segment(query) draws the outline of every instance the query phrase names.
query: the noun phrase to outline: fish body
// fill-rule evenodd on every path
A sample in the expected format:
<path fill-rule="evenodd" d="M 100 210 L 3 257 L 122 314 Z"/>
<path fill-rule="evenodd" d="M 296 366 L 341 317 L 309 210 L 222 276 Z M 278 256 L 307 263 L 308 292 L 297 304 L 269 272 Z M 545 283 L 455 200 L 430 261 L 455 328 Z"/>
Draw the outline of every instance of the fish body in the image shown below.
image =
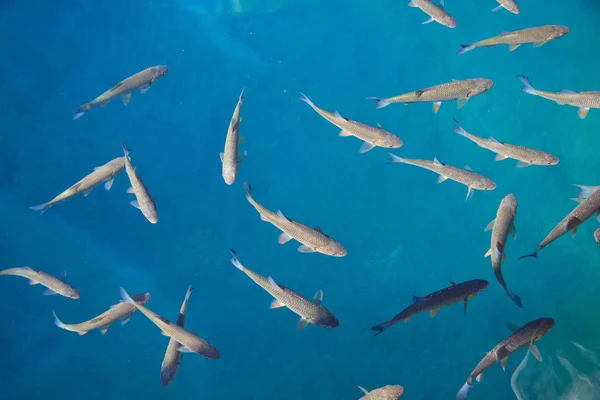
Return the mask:
<path fill-rule="evenodd" d="M 244 185 L 248 202 L 258 211 L 262 220 L 270 223 L 279 229 L 284 232 L 279 237 L 279 243 L 283 244 L 292 239 L 294 239 L 302 244 L 298 249 L 299 252 L 306 253 L 316 252 L 327 255 L 339 257 L 343 257 L 347 254 L 346 250 L 339 242 L 322 232 L 320 228 L 313 228 L 285 217 L 280 210 L 276 213 L 269 210 L 254 200 L 251 191 L 251 185 L 245 182 Z"/>
<path fill-rule="evenodd" d="M 203 356 L 208 359 L 220 359 L 220 354 L 216 347 L 215 347 L 205 340 L 193 333 L 155 313 L 144 306 L 139 304 L 132 300 L 125 290 L 121 287 L 121 296 L 124 302 L 132 304 L 152 322 L 161 329 L 163 335 L 172 338 L 182 345 L 177 348 L 181 352 L 193 352 Z"/>
<path fill-rule="evenodd" d="M 439 6 L 430 0 L 411 0 L 408 7 L 413 7 L 418 8 L 428 15 L 430 18 L 422 23 L 424 24 L 428 24 L 435 21 L 444 26 L 451 28 L 455 28 L 457 25 L 455 19 L 447 12 L 441 7 L 443 4 L 443 0 L 442 1 L 440 6 Z"/>
<path fill-rule="evenodd" d="M 582 92 L 576 92 L 565 89 L 560 92 L 551 92 L 541 91 L 533 88 L 530 83 L 528 78 L 524 76 L 517 76 L 524 85 L 522 89 L 526 93 L 554 101 L 560 105 L 570 105 L 578 108 L 578 114 L 581 119 L 585 118 L 591 108 L 597 109 L 600 108 L 600 91 Z"/>
<path fill-rule="evenodd" d="M 403 386 L 397 385 L 388 385 L 383 387 L 375 389 L 370 392 L 360 386 L 357 387 L 366 395 L 362 397 L 361 396 L 360 400 L 397 400 L 403 394 L 404 390 Z"/>
<path fill-rule="evenodd" d="M 493 348 L 479 363 L 470 375 L 456 397 L 457 400 L 462 400 L 466 398 L 469 390 L 472 386 L 473 379 L 481 381 L 483 372 L 493 365 L 500 361 L 505 370 L 507 358 L 520 349 L 529 346 L 535 357 L 541 362 L 541 356 L 536 346 L 536 342 L 548 333 L 554 327 L 554 320 L 551 318 L 540 318 L 526 324 L 520 328 L 509 323 L 509 327 L 513 332 L 513 334 Z"/>
<path fill-rule="evenodd" d="M 468 132 L 459 125 L 454 128 L 454 132 L 469 139 L 480 147 L 497 153 L 496 160 L 499 161 L 507 158 L 511 158 L 519 161 L 518 167 L 526 167 L 532 165 L 554 165 L 558 164 L 559 160 L 556 156 L 546 152 L 525 147 L 506 143 L 499 142 L 495 138 L 491 137 L 487 139 L 476 136 Z"/>
<path fill-rule="evenodd" d="M 575 185 L 581 189 L 579 198 L 573 199 L 581 203 L 567 215 L 543 240 L 538 247 L 533 253 L 519 257 L 521 258 L 532 257 L 537 258 L 537 253 L 544 248 L 567 232 L 572 231 L 573 237 L 581 224 L 600 211 L 600 186 L 591 186 Z"/>
<path fill-rule="evenodd" d="M 226 183 L 229 185 L 233 184 L 237 175 L 239 165 L 243 160 L 244 157 L 239 153 L 240 138 L 239 133 L 239 125 L 241 121 L 240 113 L 243 102 L 243 89 L 234 111 L 228 130 L 225 143 L 224 151 L 220 155 L 222 163 L 222 175 Z"/>
<path fill-rule="evenodd" d="M 136 200 L 129 202 L 132 206 L 140 210 L 142 213 L 150 223 L 155 224 L 158 222 L 158 216 L 155 204 L 146 187 L 137 173 L 136 169 L 132 166 L 129 155 L 129 151 L 125 144 L 121 144 L 125 155 L 125 169 L 132 186 L 127 191 L 127 192 L 135 195 Z"/>
<path fill-rule="evenodd" d="M 517 212 L 518 202 L 515 195 L 509 194 L 503 198 L 497 211 L 496 218 L 486 227 L 486 231 L 492 229 L 491 242 L 491 246 L 485 256 L 491 256 L 491 262 L 496 278 L 505 290 L 508 295 L 519 307 L 523 308 L 521 297 L 511 292 L 508 287 L 503 277 L 501 268 L 502 262 L 506 257 L 505 248 L 509 234 L 516 237 L 516 230 L 514 222 Z"/>
<path fill-rule="evenodd" d="M 107 191 L 111 188 L 115 177 L 125 166 L 125 160 L 123 156 L 118 158 L 114 159 L 103 165 L 95 168 L 94 171 L 60 194 L 53 199 L 46 203 L 30 207 L 30 209 L 38 211 L 42 214 L 55 204 L 64 201 L 81 193 L 83 193 L 85 197 L 91 192 L 94 187 L 102 183 Z"/>
<path fill-rule="evenodd" d="M 42 293 L 46 296 L 58 294 L 62 295 L 62 296 L 74 299 L 79 299 L 80 295 L 78 291 L 72 286 L 62 280 L 42 271 L 33 269 L 26 266 L 24 267 L 20 267 L 7 269 L 0 271 L 0 275 L 6 275 L 19 276 L 30 280 L 29 281 L 30 285 L 40 284 L 48 289 Z"/>
<path fill-rule="evenodd" d="M 161 367 L 161 380 L 164 386 L 168 386 L 172 382 L 179 367 L 183 354 L 178 348 L 180 345 L 174 338 L 170 338 L 164 358 Z M 184 327 L 187 304 L 192 291 L 193 287 L 189 285 L 176 322 L 177 326 Z"/>
<path fill-rule="evenodd" d="M 514 14 L 519 14 L 520 12 L 520 8 L 516 2 L 515 0 L 497 0 L 500 5 L 492 10 L 493 11 L 498 11 L 503 8 Z"/>
<path fill-rule="evenodd" d="M 76 110 L 77 111 L 73 118 L 75 120 L 79 118 L 92 108 L 99 104 L 104 106 L 109 102 L 114 99 L 122 96 L 124 104 L 128 105 L 132 93 L 139 89 L 143 95 L 151 86 L 151 85 L 168 72 L 168 67 L 161 65 L 151 67 L 139 72 L 120 82 L 90 102 L 77 107 Z"/>
<path fill-rule="evenodd" d="M 550 25 L 546 26 L 536 27 L 510 32 L 505 32 L 500 35 L 469 44 L 463 44 L 457 53 L 459 55 L 479 47 L 492 47 L 498 45 L 510 45 L 510 51 L 514 50 L 523 44 L 533 43 L 535 48 L 541 46 L 549 41 L 559 38 L 565 35 L 569 32 L 569 28 L 564 26 L 556 25 Z"/>
<path fill-rule="evenodd" d="M 418 102 L 433 102 L 433 111 L 437 113 L 443 101 L 457 100 L 457 108 L 462 108 L 470 98 L 483 93 L 491 89 L 493 85 L 493 81 L 483 78 L 474 78 L 476 79 L 458 80 L 418 90 L 412 92 L 389 98 L 368 97 L 367 99 L 372 99 L 376 101 L 375 108 L 382 108 L 394 103 L 401 103 L 408 104 Z"/>
<path fill-rule="evenodd" d="M 359 122 L 348 119 L 340 115 L 338 112 L 332 113 L 317 106 L 307 97 L 301 93 L 301 100 L 308 104 L 321 116 L 327 121 L 341 129 L 339 136 L 354 136 L 364 142 L 359 151 L 360 153 L 364 153 L 376 147 L 393 148 L 400 148 L 403 144 L 402 140 L 393 134 L 383 129 L 377 127 L 373 127 Z"/>
<path fill-rule="evenodd" d="M 488 285 L 488 281 L 476 279 L 456 284 L 454 283 L 450 286 L 423 297 L 413 296 L 413 303 L 406 308 L 389 321 L 377 325 L 371 328 L 373 330 L 377 332 L 375 336 L 380 334 L 385 330 L 402 321 L 407 322 L 415 315 L 426 312 L 430 312 L 432 317 L 436 316 L 440 308 L 453 305 L 460 302 L 464 302 L 464 308 L 466 313 L 468 301 L 484 290 Z"/>
<path fill-rule="evenodd" d="M 321 305 L 323 294 L 321 290 L 317 291 L 312 301 L 298 293 L 282 285 L 275 283 L 271 277 L 266 278 L 247 268 L 241 264 L 235 251 L 230 249 L 232 256 L 230 260 L 233 265 L 244 273 L 258 285 L 275 298 L 271 304 L 270 309 L 286 307 L 301 317 L 296 330 L 303 330 L 309 323 L 327 328 L 333 329 L 339 327 L 339 322 L 333 313 L 328 310 Z"/>
<path fill-rule="evenodd" d="M 433 161 L 414 159 L 408 159 L 399 157 L 389 153 L 392 158 L 390 163 L 402 163 L 412 165 L 426 169 L 439 174 L 438 183 L 440 183 L 448 179 L 464 184 L 468 187 L 467 200 L 471 195 L 473 190 L 493 190 L 496 188 L 496 184 L 490 179 L 466 169 L 462 169 L 445 164 L 443 164 L 434 157 Z"/>
<path fill-rule="evenodd" d="M 132 316 L 136 309 L 132 304 L 121 302 L 110 307 L 110 309 L 94 318 L 90 320 L 77 324 L 66 324 L 62 322 L 54 311 L 55 324 L 59 327 L 66 330 L 77 333 L 81 336 L 92 330 L 100 329 L 103 335 L 105 334 L 110 325 L 118 321 L 121 321 L 121 325 L 125 325 Z M 141 293 L 133 296 L 133 300 L 139 304 L 144 305 L 150 300 L 150 293 Z"/>
<path fill-rule="evenodd" d="M 599 228 L 595 230 L 593 234 L 594 238 L 598 245 L 600 245 L 600 228 Z"/>

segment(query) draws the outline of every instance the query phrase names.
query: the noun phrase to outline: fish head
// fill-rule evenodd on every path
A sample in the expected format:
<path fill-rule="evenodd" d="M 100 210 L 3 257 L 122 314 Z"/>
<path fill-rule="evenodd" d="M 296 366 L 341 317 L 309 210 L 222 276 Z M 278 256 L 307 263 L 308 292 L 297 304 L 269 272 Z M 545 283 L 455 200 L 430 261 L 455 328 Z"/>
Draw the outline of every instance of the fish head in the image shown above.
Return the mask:
<path fill-rule="evenodd" d="M 403 143 L 403 141 L 395 135 L 388 132 L 385 138 L 385 143 L 383 147 L 392 148 L 398 148 L 402 147 Z"/>
<path fill-rule="evenodd" d="M 64 296 L 74 299 L 78 299 L 80 298 L 80 294 L 77 289 L 76 289 L 72 287 L 68 287 L 65 291 Z"/>
<path fill-rule="evenodd" d="M 144 215 L 150 223 L 155 224 L 158 222 L 158 217 L 157 213 L 153 210 L 151 211 L 144 211 L 143 213 Z"/>
<path fill-rule="evenodd" d="M 556 165 L 559 163 L 559 159 L 553 155 L 552 154 L 544 153 L 543 153 L 541 158 L 544 165 Z"/>
<path fill-rule="evenodd" d="M 487 280 L 478 279 L 474 279 L 476 280 L 471 281 L 470 288 L 473 292 L 471 296 L 469 297 L 472 297 L 480 293 L 485 289 L 487 288 L 489 284 Z"/>
<path fill-rule="evenodd" d="M 476 189 L 483 190 L 494 190 L 496 187 L 496 183 L 491 180 L 490 179 L 485 177 L 480 177 L 475 183 L 475 184 L 471 186 Z"/>
<path fill-rule="evenodd" d="M 167 74 L 168 72 L 168 66 L 164 65 L 161 65 L 154 67 L 154 74 L 155 80 L 158 78 L 163 76 Z"/>
<path fill-rule="evenodd" d="M 313 321 L 309 321 L 316 325 L 321 326 L 325 328 L 332 329 L 338 328 L 339 326 L 339 322 L 337 318 L 330 312 L 327 311 L 322 313 Z"/>
<path fill-rule="evenodd" d="M 220 354 L 218 350 L 214 346 L 210 345 L 209 344 L 208 348 L 202 350 L 202 354 L 205 358 L 210 359 L 218 359 L 220 358 Z"/>
<path fill-rule="evenodd" d="M 339 257 L 343 257 L 347 255 L 347 250 L 338 242 L 334 240 L 331 240 L 327 245 L 322 247 L 318 250 L 320 253 L 332 256 Z"/>
<path fill-rule="evenodd" d="M 533 339 L 534 342 L 538 340 L 544 336 L 546 334 L 553 328 L 555 323 L 554 319 L 550 318 L 540 318 L 538 326 L 535 332 L 535 336 Z"/>
<path fill-rule="evenodd" d="M 447 14 L 438 20 L 436 21 L 443 25 L 450 28 L 455 28 L 457 25 L 455 20 L 451 15 Z"/>
<path fill-rule="evenodd" d="M 479 79 L 475 79 L 475 86 L 471 91 L 469 94 L 469 97 L 475 96 L 485 92 L 489 90 L 493 87 L 494 84 L 492 80 L 483 78 L 477 78 Z"/>
<path fill-rule="evenodd" d="M 135 294 L 132 298 L 135 302 L 139 304 L 144 305 L 149 301 L 151 296 L 150 293 L 137 293 L 139 294 Z"/>
<path fill-rule="evenodd" d="M 234 168 L 229 167 L 225 167 L 223 170 L 223 177 L 226 183 L 226 184 L 231 185 L 233 184 L 236 178 L 237 174 L 237 170 Z"/>
<path fill-rule="evenodd" d="M 516 196 L 513 194 L 509 194 L 502 199 L 501 203 L 501 207 L 508 207 L 512 209 L 516 210 L 518 203 Z"/>
<path fill-rule="evenodd" d="M 509 11 L 515 14 L 520 14 L 520 8 L 516 2 L 514 1 L 508 1 L 503 3 L 503 7 L 504 7 Z"/>
<path fill-rule="evenodd" d="M 554 33 L 552 36 L 553 39 L 555 39 L 563 36 L 567 34 L 570 30 L 569 28 L 565 26 L 561 26 L 557 25 L 558 26 L 554 26 Z"/>
<path fill-rule="evenodd" d="M 160 376 L 161 378 L 162 383 L 164 386 L 168 386 L 173 380 L 175 376 L 175 371 L 172 369 L 167 367 L 167 368 L 161 370 Z"/>

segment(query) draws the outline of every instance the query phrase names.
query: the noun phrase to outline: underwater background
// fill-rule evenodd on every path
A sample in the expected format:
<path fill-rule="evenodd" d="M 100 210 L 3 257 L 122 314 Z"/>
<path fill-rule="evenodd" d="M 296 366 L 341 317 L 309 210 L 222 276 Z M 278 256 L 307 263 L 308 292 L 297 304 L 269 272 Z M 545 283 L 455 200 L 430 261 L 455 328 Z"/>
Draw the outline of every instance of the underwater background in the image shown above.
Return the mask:
<path fill-rule="evenodd" d="M 27 265 L 58 276 L 62 271 L 82 295 L 79 300 L 41 296 L 41 289 L 13 276 L 0 278 L 0 344 L 0 399 L 300 399 L 359 399 L 358 384 L 370 390 L 390 383 L 405 386 L 404 400 L 452 399 L 483 355 L 510 334 L 504 321 L 522 324 L 539 317 L 554 317 L 556 327 L 538 343 L 545 362 L 529 359 L 514 383 L 520 399 L 600 399 L 600 292 L 600 251 L 591 234 L 599 224 L 593 219 L 540 252 L 538 259 L 516 260 L 533 249 L 573 207 L 578 190 L 570 184 L 599 185 L 600 111 L 592 109 L 585 121 L 578 118 L 576 109 L 522 93 L 516 75 L 527 75 L 540 90 L 600 91 L 600 3 L 595 0 L 521 0 L 521 15 L 489 11 L 498 5 L 494 0 L 447 0 L 445 7 L 458 21 L 456 30 L 436 24 L 420 25 L 428 17 L 402 0 L 247 1 L 244 6 L 202 0 L 25 2 L 6 0 L 0 3 L 0 88 L 0 252 L 3 268 Z M 194 286 L 185 326 L 218 347 L 222 356 L 217 362 L 186 353 L 174 382 L 163 388 L 158 372 L 169 339 L 138 312 L 127 325 L 79 336 L 54 326 L 52 309 L 68 324 L 88 320 L 119 301 L 120 285 L 131 293 L 151 292 L 150 309 L 174 321 L 189 283 Z M 360 140 L 345 138 L 297 98 L 301 91 L 323 108 L 371 125 L 379 124 L 405 141 L 394 153 L 402 157 L 432 159 L 460 167 L 467 165 L 498 183 L 495 191 L 478 193 L 465 202 L 466 187 L 450 181 L 437 186 L 435 174 L 408 165 L 390 165 L 384 148 L 359 155 Z M 156 201 L 161 221 L 152 226 L 130 205 L 125 172 L 119 173 L 110 192 L 100 188 L 55 206 L 42 216 L 27 207 L 49 200 L 99 166 L 122 154 L 120 141 L 129 145 L 133 162 Z M 336 314 L 341 326 L 333 331 L 313 326 L 296 333 L 297 316 L 288 310 L 269 310 L 270 296 L 230 264 L 228 248 L 234 248 L 244 265 L 310 298 L 318 288 L 324 291 L 323 305 Z M 297 252 L 295 243 L 277 245 L 278 230 L 262 221 L 245 199 L 242 182 L 251 182 L 256 200 L 310 226 L 320 226 L 349 250 L 344 259 Z M 444 308 L 435 319 L 423 314 L 374 338 L 370 327 L 391 318 L 411 303 L 413 295 L 423 296 L 456 281 L 487 278 L 490 287 L 470 302 L 466 316 L 461 305 Z M 456 79 L 491 78 L 495 86 L 457 111 L 455 103 L 444 103 L 436 116 L 430 104 L 394 105 L 377 111 L 367 96 L 387 97 Z M 486 252 L 491 238 L 483 228 L 494 218 L 500 199 L 510 192 L 518 196 L 517 239 L 509 241 L 503 272 L 509 287 L 523 298 L 524 309 L 516 307 L 495 280 Z M 73 109 L 145 67 L 166 63 L 170 72 L 144 95 L 134 94 L 128 108 L 116 100 L 72 122 Z M 454 116 L 468 132 L 550 152 L 561 158 L 558 166 L 517 169 L 515 160 L 494 161 L 494 155 L 452 132 Z M 572 32 L 537 49 L 527 44 L 511 53 L 504 45 L 456 56 L 458 46 L 507 31 L 548 24 L 567 25 Z M 233 110 L 242 87 L 246 87 L 240 132 L 247 155 L 234 186 L 224 185 L 219 158 Z M 491 400 L 516 398 L 509 379 L 527 350 L 510 357 L 506 374 L 496 364 L 468 397 Z"/>

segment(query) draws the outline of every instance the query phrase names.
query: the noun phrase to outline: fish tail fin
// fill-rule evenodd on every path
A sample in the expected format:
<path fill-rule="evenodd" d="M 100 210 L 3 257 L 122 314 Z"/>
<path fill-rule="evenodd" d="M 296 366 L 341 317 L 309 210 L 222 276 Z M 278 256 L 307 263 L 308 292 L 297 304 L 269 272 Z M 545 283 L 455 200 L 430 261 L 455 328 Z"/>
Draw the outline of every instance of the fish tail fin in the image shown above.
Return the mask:
<path fill-rule="evenodd" d="M 251 204 L 253 201 L 251 185 L 247 182 L 245 182 L 243 183 L 246 194 L 246 198 Z"/>
<path fill-rule="evenodd" d="M 125 289 L 121 287 L 120 290 L 120 294 L 123 301 L 131 304 L 135 304 L 135 303 L 125 290 Z"/>
<path fill-rule="evenodd" d="M 522 91 L 532 95 L 537 95 L 536 91 L 535 90 L 531 85 L 529 80 L 526 76 L 520 75 L 519 74 L 518 78 L 522 83 L 524 86 L 522 89 Z"/>
<path fill-rule="evenodd" d="M 232 258 L 230 258 L 230 262 L 237 268 L 242 271 L 245 269 L 243 265 L 242 265 L 237 257 L 237 253 L 233 249 L 229 249 L 232 256 Z"/>
<path fill-rule="evenodd" d="M 454 119 L 457 125 L 454 129 L 453 127 L 453 132 L 454 132 L 462 136 L 468 136 L 468 132 L 462 128 L 462 127 L 456 119 Z"/>
<path fill-rule="evenodd" d="M 45 203 L 38 205 L 29 207 L 31 210 L 40 211 L 40 215 L 44 214 L 51 206 L 49 203 Z"/>
<path fill-rule="evenodd" d="M 382 323 L 372 327 L 371 330 L 378 332 L 373 335 L 376 336 L 380 334 L 384 331 L 388 329 L 389 327 L 393 325 L 390 321 L 389 321 Z"/>
<path fill-rule="evenodd" d="M 383 108 L 389 105 L 390 103 L 387 99 L 383 99 L 375 97 L 368 97 L 365 99 L 371 100 L 375 100 L 375 108 L 378 109 Z"/>
<path fill-rule="evenodd" d="M 522 299 L 522 298 L 514 293 L 513 293 L 507 289 L 506 291 L 508 295 L 511 299 L 518 307 L 523 308 Z"/>
<path fill-rule="evenodd" d="M 90 103 L 86 103 L 75 108 L 76 113 L 74 114 L 73 119 L 74 120 L 76 120 L 83 116 L 85 113 L 91 109 L 91 105 Z"/>
<path fill-rule="evenodd" d="M 305 102 L 311 106 L 312 107 L 314 107 L 314 103 L 312 103 L 312 102 L 307 96 L 300 92 L 300 100 Z"/>
<path fill-rule="evenodd" d="M 457 392 L 456 400 L 462 400 L 466 399 L 467 396 L 469 391 L 472 386 L 468 383 L 470 382 L 466 382 L 462 387 L 458 393 Z"/>
<path fill-rule="evenodd" d="M 130 151 L 126 144 L 122 142 L 121 141 L 121 146 L 124 152 L 125 156 L 125 157 L 129 157 Z"/>
<path fill-rule="evenodd" d="M 531 257 L 538 259 L 537 258 L 537 254 L 538 250 L 534 251 L 533 253 L 524 255 L 518 258 L 521 259 Z"/>
<path fill-rule="evenodd" d="M 471 44 L 461 44 L 461 50 L 460 48 L 457 52 L 457 55 L 460 55 L 472 50 L 476 47 L 475 46 Z"/>
<path fill-rule="evenodd" d="M 404 163 L 405 161 L 404 159 L 395 155 L 391 153 L 387 153 L 391 156 L 391 161 L 390 159 L 389 164 L 398 163 Z"/>
<path fill-rule="evenodd" d="M 52 311 L 54 318 L 54 322 L 56 326 L 62 329 L 66 329 L 64 324 L 58 317 L 54 310 Z"/>

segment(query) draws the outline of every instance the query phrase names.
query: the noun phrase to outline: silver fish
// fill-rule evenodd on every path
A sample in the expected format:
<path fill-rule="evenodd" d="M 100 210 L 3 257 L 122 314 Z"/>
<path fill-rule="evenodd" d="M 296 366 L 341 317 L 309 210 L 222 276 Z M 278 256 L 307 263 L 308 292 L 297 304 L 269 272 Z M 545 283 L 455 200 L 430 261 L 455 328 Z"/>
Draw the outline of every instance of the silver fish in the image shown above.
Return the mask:
<path fill-rule="evenodd" d="M 79 299 L 80 295 L 77 289 L 65 282 L 49 274 L 39 270 L 35 270 L 27 266 L 23 267 L 12 268 L 0 271 L 0 275 L 8 275 L 17 276 L 29 279 L 29 285 L 35 285 L 40 284 L 47 288 L 43 293 L 43 295 L 48 296 L 58 294 L 62 295 L 62 296 L 74 299 Z"/>
<path fill-rule="evenodd" d="M 495 8 L 492 9 L 493 12 L 498 11 L 502 9 L 505 9 L 514 14 L 518 14 L 520 13 L 520 9 L 518 5 L 515 0 L 497 0 L 500 5 Z"/>
<path fill-rule="evenodd" d="M 136 169 L 132 166 L 129 155 L 130 152 L 126 145 L 122 143 L 122 147 L 125 155 L 125 164 L 126 172 L 132 186 L 127 191 L 127 192 L 135 195 L 136 200 L 129 202 L 132 206 L 140 210 L 142 213 L 150 223 L 155 224 L 158 222 L 158 216 L 155 204 L 146 187 L 137 173 Z"/>
<path fill-rule="evenodd" d="M 425 13 L 430 17 L 430 18 L 421 24 L 428 24 L 435 21 L 444 26 L 451 28 L 455 28 L 457 25 L 455 19 L 447 12 L 442 8 L 444 5 L 444 0 L 441 0 L 440 6 L 436 5 L 433 1 L 429 0 L 411 0 L 408 5 L 409 7 L 413 7 L 421 9 Z"/>
<path fill-rule="evenodd" d="M 239 151 L 239 145 L 243 140 L 239 135 L 239 125 L 241 121 L 240 113 L 244 98 L 243 96 L 244 90 L 242 90 L 231 120 L 228 130 L 225 143 L 224 152 L 219 153 L 222 164 L 222 175 L 226 183 L 229 185 L 233 184 L 236 178 L 239 166 L 245 157 L 246 153 L 243 156 Z"/>
<path fill-rule="evenodd" d="M 399 385 L 388 385 L 383 387 L 375 389 L 369 392 L 364 388 L 358 385 L 358 387 L 365 395 L 359 400 L 396 400 L 401 397 L 404 392 L 404 388 Z"/>
<path fill-rule="evenodd" d="M 457 52 L 458 55 L 465 53 L 479 47 L 492 47 L 498 45 L 509 45 L 509 50 L 513 51 L 523 44 L 533 43 L 533 47 L 539 47 L 548 42 L 566 35 L 569 31 L 568 27 L 556 25 L 550 25 L 546 26 L 529 28 L 512 32 L 504 32 L 500 35 L 470 44 L 462 44 L 460 49 Z"/>
<path fill-rule="evenodd" d="M 174 379 L 180 364 L 183 354 L 178 348 L 181 345 L 175 339 L 171 337 L 161 366 L 161 373 L 160 371 L 161 380 L 164 386 L 168 386 Z M 193 288 L 190 284 L 188 288 L 177 319 L 176 324 L 181 327 L 184 327 L 187 304 Z"/>

